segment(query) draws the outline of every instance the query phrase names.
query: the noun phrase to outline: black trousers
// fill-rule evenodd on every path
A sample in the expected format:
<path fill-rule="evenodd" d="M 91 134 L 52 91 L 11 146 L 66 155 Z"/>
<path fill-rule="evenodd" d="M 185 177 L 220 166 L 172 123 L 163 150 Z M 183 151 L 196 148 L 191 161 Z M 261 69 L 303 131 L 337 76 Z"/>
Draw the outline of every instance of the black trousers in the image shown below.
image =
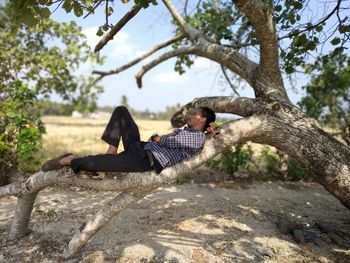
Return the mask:
<path fill-rule="evenodd" d="M 70 165 L 75 174 L 82 170 L 84 171 L 99 172 L 97 171 L 106 172 L 141 172 L 153 170 L 150 164 L 150 161 L 146 151 L 143 148 L 145 142 L 140 141 L 140 136 L 138 127 L 132 118 L 127 108 L 123 106 L 120 106 L 115 109 L 103 134 L 101 139 L 113 146 L 118 147 L 121 139 L 123 143 L 125 151 L 122 152 L 116 155 L 112 154 L 103 154 L 73 159 Z"/>

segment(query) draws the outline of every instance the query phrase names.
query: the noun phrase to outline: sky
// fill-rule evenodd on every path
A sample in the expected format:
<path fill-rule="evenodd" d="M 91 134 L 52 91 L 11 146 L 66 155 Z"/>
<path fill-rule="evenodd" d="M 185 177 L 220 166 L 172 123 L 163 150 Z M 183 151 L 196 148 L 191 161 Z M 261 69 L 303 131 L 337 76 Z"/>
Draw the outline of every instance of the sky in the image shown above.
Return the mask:
<path fill-rule="evenodd" d="M 174 71 L 174 65 L 175 59 L 171 59 L 155 67 L 144 76 L 142 89 L 137 87 L 134 75 L 140 70 L 143 65 L 160 55 L 170 48 L 159 51 L 150 58 L 118 74 L 105 77 L 100 83 L 104 88 L 104 92 L 98 96 L 98 106 L 117 106 L 120 102 L 122 94 L 128 97 L 130 106 L 138 110 L 163 111 L 166 106 L 175 105 L 176 103 L 185 104 L 197 97 L 210 96 L 222 96 L 233 95 L 232 91 L 224 82 L 217 63 L 203 58 L 197 58 L 191 68 L 185 74 L 181 75 Z M 116 68 L 130 61 L 157 44 L 173 36 L 174 27 L 171 23 L 171 17 L 160 0 L 158 5 L 143 9 L 100 51 L 100 55 L 106 57 L 104 66 L 99 66 L 88 64 L 83 65 L 77 73 L 90 74 L 93 69 L 108 70 Z M 96 34 L 98 26 L 103 24 L 105 20 L 103 8 L 98 9 L 95 14 L 84 19 L 75 17 L 73 13 L 67 14 L 62 8 L 58 8 L 50 17 L 60 22 L 67 22 L 73 19 L 82 29 L 92 50 L 100 38 Z M 291 88 L 289 82 L 285 81 L 286 88 L 292 102 L 297 103 L 304 94 L 300 87 L 307 83 L 307 79 L 301 75 L 296 75 L 296 90 Z M 123 4 L 119 1 L 115 1 L 113 8 L 115 12 L 108 20 L 114 24 L 132 7 L 133 3 Z M 239 90 L 241 96 L 254 97 L 253 90 L 246 83 L 243 89 Z M 57 101 L 61 100 L 53 94 L 52 99 Z M 181 5 L 181 1 L 176 1 L 176 5 Z"/>

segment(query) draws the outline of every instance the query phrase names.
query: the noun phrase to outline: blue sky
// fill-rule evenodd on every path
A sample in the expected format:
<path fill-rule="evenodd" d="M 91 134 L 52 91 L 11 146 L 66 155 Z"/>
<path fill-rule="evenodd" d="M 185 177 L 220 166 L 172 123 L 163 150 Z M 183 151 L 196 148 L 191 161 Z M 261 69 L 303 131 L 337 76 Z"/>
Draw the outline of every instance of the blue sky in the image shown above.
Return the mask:
<path fill-rule="evenodd" d="M 97 105 L 104 106 L 115 106 L 119 104 L 122 95 L 126 95 L 129 99 L 129 104 L 134 108 L 140 110 L 148 109 L 152 111 L 162 111 L 166 106 L 178 103 L 184 104 L 196 97 L 208 96 L 233 95 L 229 87 L 222 84 L 223 80 L 219 70 L 219 65 L 204 58 L 198 58 L 190 70 L 181 76 L 173 70 L 175 59 L 168 60 L 150 71 L 143 77 L 143 88 L 138 90 L 134 76 L 143 64 L 165 51 L 159 51 L 149 59 L 148 59 L 119 74 L 105 77 L 101 83 L 104 87 L 104 93 L 100 94 Z M 103 48 L 100 54 L 106 57 L 106 62 L 102 67 L 89 64 L 82 67 L 79 71 L 85 74 L 91 74 L 92 69 L 109 70 L 121 66 L 158 43 L 171 37 L 174 29 L 170 22 L 170 16 L 160 0 L 158 5 L 143 9 L 118 33 L 116 37 Z M 58 8 L 50 17 L 60 22 L 73 20 L 83 28 L 83 32 L 87 37 L 88 44 L 93 48 L 100 38 L 96 35 L 97 27 L 103 24 L 105 19 L 103 8 L 98 9 L 96 13 L 84 19 L 76 17 L 72 14 L 67 14 L 62 8 Z M 289 96 L 294 103 L 300 100 L 303 93 L 299 88 L 307 82 L 304 76 L 296 75 L 297 91 L 291 89 L 288 81 L 285 82 Z M 119 19 L 133 4 L 123 4 L 119 1 L 115 1 L 113 15 L 108 18 L 114 25 Z M 242 96 L 253 97 L 253 91 L 246 83 L 239 91 Z M 59 100 L 57 96 L 53 96 L 53 100 Z M 181 5 L 181 1 L 176 1 L 177 5 Z"/>

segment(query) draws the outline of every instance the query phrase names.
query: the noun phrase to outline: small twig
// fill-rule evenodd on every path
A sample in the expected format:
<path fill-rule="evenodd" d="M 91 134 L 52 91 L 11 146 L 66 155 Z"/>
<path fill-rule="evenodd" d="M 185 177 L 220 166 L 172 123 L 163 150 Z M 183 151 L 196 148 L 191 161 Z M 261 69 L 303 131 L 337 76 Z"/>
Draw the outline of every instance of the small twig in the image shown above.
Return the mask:
<path fill-rule="evenodd" d="M 108 4 L 109 0 L 106 0 L 105 13 L 106 22 L 106 26 L 108 26 L 109 25 L 108 20 L 108 15 L 109 17 L 108 10 Z"/>
<path fill-rule="evenodd" d="M 52 12 L 51 14 L 53 14 L 60 6 L 64 1 L 65 0 L 62 0 Z"/>
<path fill-rule="evenodd" d="M 240 95 L 237 91 L 235 87 L 229 78 L 225 70 L 224 66 L 221 65 L 221 69 L 224 76 L 226 80 L 235 94 L 238 96 L 240 96 Z"/>
<path fill-rule="evenodd" d="M 83 17 L 84 19 L 90 15 L 91 13 L 95 13 L 94 12 L 99 5 L 103 2 L 103 0 L 99 0 L 93 8 Z"/>
<path fill-rule="evenodd" d="M 184 7 L 184 15 L 187 16 L 188 15 L 187 12 L 188 0 L 185 0 Z"/>

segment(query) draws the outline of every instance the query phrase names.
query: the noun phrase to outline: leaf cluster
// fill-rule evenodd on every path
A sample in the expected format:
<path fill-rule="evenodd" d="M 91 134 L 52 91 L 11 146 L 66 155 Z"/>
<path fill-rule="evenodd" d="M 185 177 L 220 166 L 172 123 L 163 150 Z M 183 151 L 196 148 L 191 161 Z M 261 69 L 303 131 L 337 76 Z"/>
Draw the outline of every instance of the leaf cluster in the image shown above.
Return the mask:
<path fill-rule="evenodd" d="M 335 54 L 339 54 L 348 49 L 350 37 L 350 16 L 346 14 L 347 8 L 342 5 L 347 4 L 343 1 L 328 3 L 324 3 L 325 9 L 330 10 L 322 17 L 314 18 L 308 14 L 308 10 L 312 9 L 311 2 L 304 0 L 264 0 L 263 2 L 268 6 L 273 16 L 279 41 L 281 65 L 286 74 L 290 74 L 294 73 L 298 67 L 304 67 L 308 64 L 313 62 L 313 58 L 320 56 L 323 52 L 323 47 L 329 45 L 335 47 L 330 51 Z M 203 1 L 194 14 L 190 15 L 186 17 L 186 22 L 197 28 L 213 41 L 239 49 L 243 53 L 249 56 L 259 53 L 259 42 L 256 36 L 256 33 L 250 22 L 232 3 L 232 1 L 220 1 L 220 8 L 214 7 L 211 1 Z M 181 57 L 176 61 L 175 68 L 179 73 L 183 73 L 185 68 L 192 65 L 187 59 Z M 182 41 L 173 47 L 176 48 L 189 45 L 187 41 Z M 186 56 L 188 57 L 193 63 L 194 57 Z M 181 31 L 178 27 L 176 31 Z"/>
<path fill-rule="evenodd" d="M 1 21 L 4 30 L 0 31 L 0 59 L 2 63 L 0 70 L 1 86 L 5 86 L 17 79 L 35 88 L 37 94 L 48 96 L 50 93 L 55 92 L 65 100 L 77 100 L 77 92 L 89 96 L 89 94 L 100 91 L 100 87 L 89 87 L 85 84 L 88 82 L 86 77 L 78 77 L 75 72 L 81 64 L 89 62 L 94 63 L 103 63 L 102 59 L 92 52 L 84 40 L 85 36 L 81 33 L 81 29 L 73 22 L 61 24 L 48 19 L 42 21 L 34 26 L 30 27 L 23 25 L 18 26 L 8 17 L 3 17 Z"/>
<path fill-rule="evenodd" d="M 1 88 L 0 101 L 1 105 L 0 110 L 0 172 L 3 177 L 10 168 L 18 168 L 21 170 L 27 170 L 34 166 L 36 161 L 33 154 L 41 147 L 41 136 L 44 131 L 44 127 L 41 121 L 39 112 L 35 106 L 35 102 L 37 98 L 36 91 L 32 90 L 25 84 L 18 80 L 10 82 L 7 86 Z"/>
<path fill-rule="evenodd" d="M 76 17 L 88 16 L 95 13 L 96 9 L 100 7 L 104 9 L 105 16 L 106 18 L 104 23 L 98 27 L 97 35 L 102 36 L 107 31 L 113 27 L 113 24 L 108 22 L 108 18 L 115 12 L 114 8 L 110 4 L 116 2 L 112 0 L 60 0 L 56 1 L 48 0 L 10 0 L 10 4 L 12 12 L 13 19 L 19 23 L 17 24 L 24 24 L 28 26 L 34 26 L 38 24 L 43 20 L 48 19 L 55 8 L 62 7 L 68 14 L 73 12 Z M 157 0 L 134 0 L 134 4 L 140 4 L 143 8 L 147 8 L 150 4 L 157 5 Z M 124 4 L 129 2 L 131 0 L 119 0 Z"/>
<path fill-rule="evenodd" d="M 350 145 L 350 58 L 341 52 L 341 54 L 320 56 L 312 65 L 308 65 L 305 70 L 308 72 L 318 72 L 314 74 L 310 82 L 304 87 L 306 94 L 298 104 L 310 116 L 320 121 L 328 126 L 340 131 L 340 135 L 345 142 Z"/>

